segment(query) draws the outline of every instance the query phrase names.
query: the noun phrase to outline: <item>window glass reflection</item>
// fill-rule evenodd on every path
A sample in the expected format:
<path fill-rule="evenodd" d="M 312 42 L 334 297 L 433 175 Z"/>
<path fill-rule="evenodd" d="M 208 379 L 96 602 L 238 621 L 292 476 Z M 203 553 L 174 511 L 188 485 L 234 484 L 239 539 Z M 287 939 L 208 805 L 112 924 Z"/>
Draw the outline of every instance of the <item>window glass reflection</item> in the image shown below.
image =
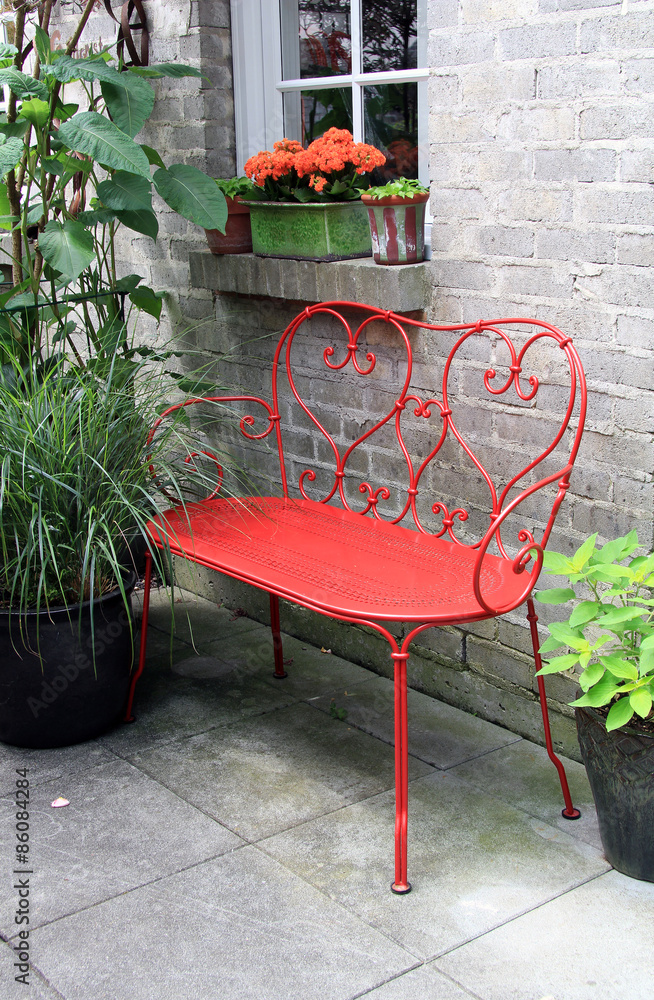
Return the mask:
<path fill-rule="evenodd" d="M 417 68 L 418 64 L 417 57 L 417 0 L 362 0 L 363 73 Z"/>
<path fill-rule="evenodd" d="M 364 88 L 364 141 L 378 147 L 388 157 L 385 166 L 377 169 L 373 176 L 374 183 L 381 183 L 399 176 L 418 178 L 418 85 L 413 83 L 374 86 Z"/>
<path fill-rule="evenodd" d="M 296 18 L 294 30 L 290 25 L 283 46 L 283 78 L 307 78 L 346 74 L 351 72 L 350 0 L 299 0 L 298 7 L 299 24 Z M 298 37 L 299 41 L 299 67 L 297 61 Z"/>
<path fill-rule="evenodd" d="M 289 137 L 298 139 L 305 146 L 332 127 L 352 131 L 352 92 L 349 87 L 302 91 L 301 94 L 291 93 L 285 95 L 284 102 L 286 132 Z"/>

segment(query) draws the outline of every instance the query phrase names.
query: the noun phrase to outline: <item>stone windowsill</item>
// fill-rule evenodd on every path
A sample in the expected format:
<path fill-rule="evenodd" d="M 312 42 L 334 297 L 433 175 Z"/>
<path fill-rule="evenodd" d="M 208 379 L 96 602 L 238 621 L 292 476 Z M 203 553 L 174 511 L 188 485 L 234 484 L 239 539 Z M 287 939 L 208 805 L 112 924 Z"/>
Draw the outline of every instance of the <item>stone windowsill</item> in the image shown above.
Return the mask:
<path fill-rule="evenodd" d="M 213 255 L 208 250 L 190 252 L 191 286 L 213 291 L 280 298 L 293 301 L 312 302 L 342 300 L 372 305 L 402 313 L 428 309 L 431 293 L 430 268 L 428 262 L 395 266 L 377 266 L 371 258 L 321 263 L 306 261 L 258 257 L 252 254 Z"/>

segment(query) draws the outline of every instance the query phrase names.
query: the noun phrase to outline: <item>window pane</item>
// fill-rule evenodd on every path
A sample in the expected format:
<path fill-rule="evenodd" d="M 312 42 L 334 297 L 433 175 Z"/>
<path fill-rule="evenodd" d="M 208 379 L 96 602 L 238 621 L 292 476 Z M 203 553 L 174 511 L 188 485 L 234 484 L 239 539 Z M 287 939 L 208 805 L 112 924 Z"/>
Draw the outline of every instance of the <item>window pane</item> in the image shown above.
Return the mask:
<path fill-rule="evenodd" d="M 417 53 L 417 0 L 362 0 L 362 20 L 363 72 L 373 72 L 416 68 L 418 64 Z"/>
<path fill-rule="evenodd" d="M 377 183 L 400 176 L 412 178 L 418 177 L 418 85 L 414 83 L 371 86 L 364 88 L 364 115 L 365 141 L 379 148 L 387 156 L 387 163 L 373 173 L 373 181 Z"/>
<path fill-rule="evenodd" d="M 331 127 L 352 130 L 352 89 L 347 88 L 334 88 L 288 93 L 284 95 L 285 134 L 290 138 L 296 139 L 306 146 L 314 139 L 320 136 Z"/>
<path fill-rule="evenodd" d="M 299 0 L 299 3 L 291 4 L 282 2 L 282 54 L 284 79 L 294 79 L 349 74 L 351 69 L 350 0 Z M 299 44 L 299 65 L 298 60 L 298 40 Z"/>

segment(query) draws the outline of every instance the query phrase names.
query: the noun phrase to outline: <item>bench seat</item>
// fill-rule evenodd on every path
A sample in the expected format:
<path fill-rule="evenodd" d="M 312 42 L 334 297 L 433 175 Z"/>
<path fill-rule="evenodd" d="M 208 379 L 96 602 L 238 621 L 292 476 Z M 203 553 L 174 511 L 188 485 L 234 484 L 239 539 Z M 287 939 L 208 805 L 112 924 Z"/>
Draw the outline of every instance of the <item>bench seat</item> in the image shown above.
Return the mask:
<path fill-rule="evenodd" d="M 264 497 L 236 499 L 215 499 L 166 511 L 158 519 L 172 552 L 314 610 L 334 616 L 365 620 L 421 622 L 443 625 L 479 620 L 489 616 L 475 598 L 472 583 L 478 550 L 311 500 Z M 481 585 L 485 600 L 496 604 L 516 603 L 525 587 L 521 576 L 512 571 L 512 562 L 487 553 L 481 572 Z M 150 532 L 156 544 L 163 542 L 153 522 Z"/>

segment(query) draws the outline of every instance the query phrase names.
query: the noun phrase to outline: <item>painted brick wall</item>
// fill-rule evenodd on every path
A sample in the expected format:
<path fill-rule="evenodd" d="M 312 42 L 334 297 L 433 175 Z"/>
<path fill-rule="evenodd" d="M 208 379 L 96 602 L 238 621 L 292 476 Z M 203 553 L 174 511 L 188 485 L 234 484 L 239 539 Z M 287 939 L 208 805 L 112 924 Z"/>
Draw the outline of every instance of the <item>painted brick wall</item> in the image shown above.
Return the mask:
<path fill-rule="evenodd" d="M 553 535 L 553 545 L 566 552 L 595 530 L 606 539 L 636 527 L 643 545 L 652 547 L 654 391 L 654 285 L 650 268 L 654 257 L 654 11 L 649 3 L 625 4 L 585 0 L 429 0 L 430 134 L 433 226 L 433 319 L 456 322 L 482 316 L 531 315 L 551 320 L 575 338 L 589 381 L 589 426 L 570 491 Z M 469 636 L 464 656 L 471 669 L 494 675 L 496 664 L 528 690 L 534 674 L 519 653 L 528 651 L 527 635 L 515 615 L 491 628 L 490 637 Z M 490 430 L 491 443 L 512 434 L 509 419 L 494 414 Z M 562 703 L 568 699 L 572 684 L 560 677 L 550 689 Z"/>
<path fill-rule="evenodd" d="M 429 0 L 430 129 L 433 229 L 433 294 L 429 319 L 450 322 L 505 315 L 531 315 L 554 322 L 575 338 L 589 376 L 590 427 L 567 501 L 561 512 L 552 543 L 563 551 L 577 545 L 592 530 L 607 538 L 637 526 L 643 545 L 652 546 L 654 391 L 654 288 L 650 267 L 654 259 L 654 108 L 654 12 L 651 3 L 596 3 L 568 0 Z M 228 3 L 173 0 L 165 5 L 145 2 L 153 26 L 152 58 L 186 61 L 201 67 L 213 82 L 159 81 L 154 118 L 142 140 L 159 147 L 167 161 L 186 160 L 224 177 L 233 173 L 234 149 Z M 540 738 L 529 638 L 521 613 L 504 619 L 463 630 L 439 630 L 422 635 L 410 664 L 411 684 L 520 732 Z M 187 252 L 201 244 L 201 235 L 162 210 L 162 237 L 156 250 L 146 238 L 132 238 L 122 260 L 126 270 L 148 266 L 151 283 L 175 292 L 183 322 L 196 322 L 192 342 L 211 355 L 231 349 L 233 362 L 217 369 L 221 377 L 258 390 L 269 343 L 251 344 L 253 335 L 280 330 L 298 309 L 298 301 L 272 300 L 254 281 L 251 296 L 218 295 L 188 285 Z M 390 668 L 387 648 L 370 634 L 286 607 L 283 626 L 383 672 Z M 513 399 L 505 405 L 482 406 L 470 429 L 479 446 L 497 458 L 515 451 L 520 414 Z M 190 569 L 179 579 L 264 618 L 267 610 L 257 595 Z M 553 677 L 548 689 L 559 712 L 554 721 L 555 741 L 571 753 L 575 744 L 569 701 L 575 682 Z M 342 416 L 330 379 L 305 372 L 313 399 L 334 419 Z M 290 410 L 292 459 L 321 461 L 321 454 Z M 448 470 L 448 497 L 475 505 L 464 469 L 454 461 Z M 478 395 L 485 358 L 478 357 L 462 373 L 462 391 Z M 420 387 L 427 387 L 439 353 L 419 346 Z M 554 409 L 560 380 L 553 369 L 546 409 Z M 378 383 L 365 405 L 381 408 L 386 386 Z M 389 344 L 380 349 L 389 374 L 397 363 Z M 272 471 L 273 463 L 262 455 L 259 466 Z"/>

